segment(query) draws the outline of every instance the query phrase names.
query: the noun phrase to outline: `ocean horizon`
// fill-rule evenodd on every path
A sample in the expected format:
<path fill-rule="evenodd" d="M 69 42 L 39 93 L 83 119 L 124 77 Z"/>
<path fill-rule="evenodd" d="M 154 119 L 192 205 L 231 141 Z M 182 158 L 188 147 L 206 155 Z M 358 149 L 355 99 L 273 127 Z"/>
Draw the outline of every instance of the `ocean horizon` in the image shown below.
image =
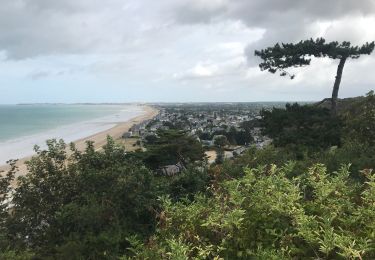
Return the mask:
<path fill-rule="evenodd" d="M 0 144 L 0 165 L 4 164 L 11 159 L 18 159 L 30 156 L 34 153 L 33 149 L 35 145 L 45 148 L 47 139 L 62 139 L 67 143 L 87 137 L 109 129 L 113 127 L 119 123 L 124 122 L 141 114 L 143 110 L 138 105 L 112 104 L 20 104 L 16 105 L 0 105 Z"/>

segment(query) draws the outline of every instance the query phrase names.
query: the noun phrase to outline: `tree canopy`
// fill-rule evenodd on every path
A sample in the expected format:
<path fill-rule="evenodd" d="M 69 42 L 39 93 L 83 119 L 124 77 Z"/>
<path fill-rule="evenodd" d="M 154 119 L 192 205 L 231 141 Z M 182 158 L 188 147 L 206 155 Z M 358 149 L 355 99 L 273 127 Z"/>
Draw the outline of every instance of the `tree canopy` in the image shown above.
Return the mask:
<path fill-rule="evenodd" d="M 352 46 L 350 42 L 345 41 L 341 43 L 335 41 L 327 43 L 324 38 L 311 39 L 295 43 L 276 43 L 273 47 L 269 47 L 265 49 L 255 51 L 255 55 L 259 57 L 264 61 L 258 65 L 262 71 L 266 70 L 272 73 L 280 72 L 280 76 L 289 76 L 292 80 L 295 76 L 295 75 L 288 73 L 285 69 L 292 67 L 301 67 L 306 65 L 310 65 L 311 57 L 328 57 L 332 59 L 352 58 L 356 59 L 365 54 L 370 55 L 374 48 L 374 42 L 366 43 L 361 46 Z"/>
<path fill-rule="evenodd" d="M 152 144 L 145 145 L 148 151 L 139 153 L 146 165 L 153 169 L 157 169 L 160 167 L 167 165 L 180 163 L 187 164 L 191 162 L 202 160 L 203 156 L 203 150 L 202 146 L 197 139 L 193 137 L 188 135 L 185 131 L 175 130 L 161 130 L 157 132 L 157 137 Z"/>
<path fill-rule="evenodd" d="M 280 76 L 288 76 L 292 79 L 296 76 L 288 72 L 286 69 L 293 67 L 300 67 L 310 65 L 312 56 L 317 58 L 326 57 L 333 59 L 339 59 L 340 61 L 338 66 L 337 73 L 332 93 L 332 105 L 331 109 L 334 115 L 336 112 L 336 101 L 338 96 L 338 92 L 341 81 L 342 74 L 345 63 L 348 58 L 356 59 L 363 55 L 367 55 L 371 54 L 375 46 L 375 42 L 366 43 L 361 46 L 352 46 L 351 42 L 345 41 L 341 43 L 336 41 L 328 42 L 328 43 L 322 38 L 315 39 L 317 40 L 311 39 L 294 43 L 276 43 L 273 47 L 269 47 L 265 49 L 255 51 L 255 56 L 259 56 L 263 61 L 258 65 L 262 71 L 268 71 L 272 73 L 280 72 Z"/>
<path fill-rule="evenodd" d="M 294 104 L 287 104 L 284 109 L 275 108 L 271 110 L 265 110 L 261 111 L 262 119 L 262 132 L 273 139 L 273 145 L 278 146 L 294 145 L 301 146 L 308 146 L 311 148 L 326 148 L 340 144 L 341 130 L 343 126 L 341 120 L 338 118 L 331 118 L 330 114 L 328 109 L 307 105 L 301 106 L 296 103 Z"/>

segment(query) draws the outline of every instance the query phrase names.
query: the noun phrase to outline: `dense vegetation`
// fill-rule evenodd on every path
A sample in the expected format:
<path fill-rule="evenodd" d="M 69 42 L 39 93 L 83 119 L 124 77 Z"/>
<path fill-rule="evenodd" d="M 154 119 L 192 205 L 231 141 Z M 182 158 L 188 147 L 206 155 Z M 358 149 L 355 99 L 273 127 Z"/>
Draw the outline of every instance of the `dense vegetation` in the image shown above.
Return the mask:
<path fill-rule="evenodd" d="M 146 146 L 148 151 L 136 153 L 135 156 L 142 159 L 146 164 L 150 168 L 155 170 L 162 166 L 167 165 L 175 164 L 179 162 L 183 163 L 185 165 L 197 161 L 201 161 L 203 158 L 203 150 L 201 145 L 196 138 L 188 135 L 185 131 L 179 130 L 167 130 L 163 131 L 159 131 L 157 137 L 154 137 L 152 142 L 148 142 Z"/>
<path fill-rule="evenodd" d="M 245 168 L 243 177 L 236 179 L 229 178 L 215 182 L 209 189 L 210 195 L 197 194 L 193 203 L 182 201 L 173 204 L 167 197 L 162 199 L 162 214 L 156 234 L 151 238 L 146 246 L 133 242 L 136 257 L 140 259 L 185 259 L 189 258 L 208 259 L 283 259 L 294 258 L 298 259 L 315 258 L 361 258 L 373 259 L 375 255 L 374 241 L 375 215 L 375 176 L 369 171 L 365 171 L 368 181 L 362 184 L 354 183 L 349 177 L 349 167 L 343 167 L 333 173 L 328 173 L 323 165 L 318 164 L 303 172 L 296 178 L 287 178 L 295 164 L 290 163 L 279 168 L 274 165 L 267 167 Z"/>
<path fill-rule="evenodd" d="M 215 131 L 211 134 L 210 134 L 206 132 L 198 132 L 198 137 L 203 140 L 209 140 L 213 139 L 217 136 L 224 136 L 226 137 L 229 144 L 234 145 L 245 145 L 250 144 L 253 140 L 253 139 L 250 132 L 247 128 L 245 129 L 238 130 L 234 127 L 230 127 L 229 129 L 225 130 L 221 130 Z"/>
<path fill-rule="evenodd" d="M 118 145 L 110 138 L 102 150 L 95 150 L 92 143 L 88 143 L 85 151 L 81 152 L 71 146 L 68 153 L 64 142 L 48 141 L 48 150 L 37 150 L 37 155 L 27 163 L 29 174 L 19 178 L 17 187 L 11 187 L 17 169 L 11 161 L 12 169 L 0 179 L 0 259 L 264 259 L 375 259 L 375 176 L 371 169 L 375 167 L 374 135 L 375 131 L 375 100 L 372 91 L 358 103 L 343 110 L 338 118 L 333 119 L 327 111 L 316 106 L 288 105 L 285 110 L 277 109 L 262 112 L 263 118 L 260 122 L 264 132 L 274 138 L 274 144 L 263 149 L 250 148 L 244 155 L 234 160 L 227 160 L 220 164 L 207 165 L 199 142 L 184 132 L 175 129 L 159 133 L 144 152 L 126 153 L 124 147 Z M 157 169 L 164 164 L 173 164 L 183 160 L 184 170 L 175 176 L 164 176 L 157 173 Z M 227 140 L 221 136 L 217 142 L 216 146 L 223 146 Z"/>
<path fill-rule="evenodd" d="M 337 145 L 340 145 L 342 123 L 340 117 L 331 118 L 329 109 L 317 108 L 313 106 L 303 106 L 296 104 L 291 105 L 287 104 L 285 109 L 274 109 L 271 111 L 262 111 L 263 121 L 263 133 L 272 138 L 275 146 L 284 146 L 293 145 L 300 146 L 300 145 L 319 148 L 325 148 Z"/>

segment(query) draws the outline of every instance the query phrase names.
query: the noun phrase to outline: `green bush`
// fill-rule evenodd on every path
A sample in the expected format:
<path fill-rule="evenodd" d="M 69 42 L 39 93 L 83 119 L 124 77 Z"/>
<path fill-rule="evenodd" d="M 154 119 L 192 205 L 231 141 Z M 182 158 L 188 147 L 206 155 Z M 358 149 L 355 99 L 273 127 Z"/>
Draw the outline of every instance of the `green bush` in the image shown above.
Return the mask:
<path fill-rule="evenodd" d="M 204 155 L 202 146 L 199 141 L 195 138 L 186 134 L 187 133 L 183 131 L 173 130 L 167 130 L 165 131 L 158 131 L 158 137 L 156 141 L 152 144 L 146 146 L 147 150 L 146 152 L 142 152 L 138 155 L 148 167 L 155 170 L 166 165 L 177 164 L 179 161 L 186 165 L 193 162 L 198 161 L 202 161 Z"/>
<path fill-rule="evenodd" d="M 321 148 L 326 148 L 332 146 L 341 144 L 342 126 L 342 120 L 338 117 L 332 117 L 329 110 L 309 105 L 302 106 L 296 103 L 294 104 L 287 104 L 285 109 L 274 108 L 272 111 L 263 110 L 261 113 L 262 117 L 261 124 L 263 128 L 263 133 L 272 138 L 275 146 L 305 146 L 316 149 Z"/>
<path fill-rule="evenodd" d="M 280 167 L 272 166 L 246 169 L 242 178 L 223 181 L 211 187 L 213 196 L 197 195 L 194 202 L 173 202 L 167 198 L 163 198 L 163 210 L 160 215 L 157 233 L 143 246 L 133 240 L 135 256 L 139 259 L 253 259 L 373 259 L 375 255 L 375 176 L 370 170 L 362 172 L 368 180 L 362 184 L 353 182 L 349 175 L 349 167 L 343 167 L 333 173 L 328 173 L 325 167 L 320 164 L 315 165 L 298 177 L 291 179 L 287 177 L 293 169 L 295 163 L 290 163 Z"/>
<path fill-rule="evenodd" d="M 107 144 L 102 151 L 95 151 L 93 146 L 90 142 L 84 152 L 79 152 L 73 146 L 71 155 L 66 154 L 66 146 L 64 142 L 48 141 L 48 150 L 43 151 L 37 150 L 38 154 L 27 163 L 29 173 L 18 179 L 19 183 L 14 191 L 11 211 L 6 214 L 2 214 L 1 228 L 13 250 L 32 250 L 39 257 L 57 257 L 63 259 L 72 257 L 78 259 L 112 259 L 121 254 L 126 253 L 129 246 L 128 237 L 135 234 L 146 237 L 153 232 L 155 222 L 154 211 L 158 204 L 156 188 L 153 173 L 139 162 L 126 158 L 124 148 L 116 145 L 110 137 Z"/>
<path fill-rule="evenodd" d="M 186 199 L 193 200 L 195 195 L 200 192 L 205 192 L 209 184 L 210 179 L 206 168 L 199 166 L 198 167 L 190 166 L 189 168 L 184 170 L 182 173 L 172 177 L 168 183 L 169 190 L 168 192 L 172 200 L 177 201 L 182 199 Z"/>
<path fill-rule="evenodd" d="M 346 138 L 352 140 L 357 140 L 362 143 L 366 143 L 372 146 L 375 146 L 375 98 L 374 91 L 370 91 L 362 101 L 349 108 L 347 112 L 344 115 L 344 117 L 346 124 L 345 130 Z"/>

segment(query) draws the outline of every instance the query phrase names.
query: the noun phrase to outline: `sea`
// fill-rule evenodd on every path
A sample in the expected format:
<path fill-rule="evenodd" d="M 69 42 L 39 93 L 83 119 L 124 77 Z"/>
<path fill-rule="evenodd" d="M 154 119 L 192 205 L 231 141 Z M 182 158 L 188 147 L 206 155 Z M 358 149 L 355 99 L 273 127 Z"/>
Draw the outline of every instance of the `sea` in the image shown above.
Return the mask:
<path fill-rule="evenodd" d="M 135 105 L 99 104 L 76 104 L 72 105 L 62 104 L 25 104 L 21 105 L 0 105 L 0 165 L 4 164 L 10 159 L 17 159 L 29 156 L 34 153 L 33 149 L 35 145 L 45 148 L 46 139 L 63 139 L 67 143 L 81 139 L 109 129 L 113 127 L 118 123 L 127 121 L 142 114 L 143 110 L 142 107 Z"/>

